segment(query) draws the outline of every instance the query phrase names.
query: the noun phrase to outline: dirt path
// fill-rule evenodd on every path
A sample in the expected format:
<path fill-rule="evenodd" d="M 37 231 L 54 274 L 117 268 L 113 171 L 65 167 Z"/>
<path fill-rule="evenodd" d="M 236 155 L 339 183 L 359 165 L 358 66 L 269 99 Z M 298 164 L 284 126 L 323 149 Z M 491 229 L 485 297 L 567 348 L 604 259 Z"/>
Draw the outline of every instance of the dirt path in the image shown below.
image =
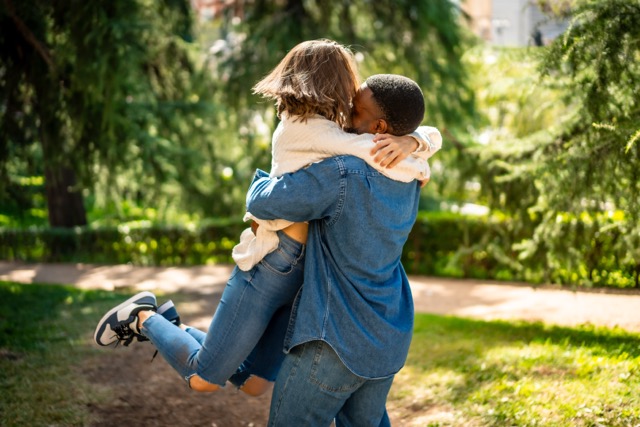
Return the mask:
<path fill-rule="evenodd" d="M 618 326 L 630 331 L 640 332 L 640 292 L 604 292 L 600 291 L 578 292 L 548 287 L 534 287 L 520 283 L 453 279 L 410 276 L 416 311 L 470 317 L 482 319 L 518 319 L 550 323 L 569 326 L 588 323 L 610 327 Z M 30 264 L 0 262 L 0 279 L 26 283 L 36 282 L 72 284 L 81 288 L 97 288 L 109 290 L 120 288 L 128 288 L 138 290 L 149 290 L 159 293 L 180 293 L 202 295 L 215 295 L 221 292 L 231 271 L 231 266 L 202 266 L 186 268 L 136 267 L 125 265 L 108 266 L 73 264 Z M 212 311 L 204 314 L 208 319 Z"/>
<path fill-rule="evenodd" d="M 248 398 L 229 387 L 221 392 L 212 394 L 200 394 L 187 390 L 169 366 L 159 357 L 152 363 L 148 363 L 153 353 L 153 347 L 147 343 L 102 353 L 81 369 L 82 373 L 89 381 L 105 388 L 112 399 L 90 408 L 95 417 L 94 426 L 132 425 L 149 426 L 215 426 L 219 427 L 262 426 L 266 423 L 270 398 L 270 393 L 259 398 Z M 417 311 L 482 319 L 518 319 L 570 326 L 587 323 L 610 327 L 617 326 L 633 332 L 640 332 L 640 293 L 575 292 L 548 288 L 535 288 L 523 284 L 421 277 L 414 276 L 410 278 Z M 0 279 L 25 283 L 57 283 L 72 284 L 81 288 L 148 290 L 155 291 L 161 303 L 165 294 L 178 295 L 174 299 L 182 317 L 194 326 L 206 329 L 231 270 L 231 266 L 205 266 L 189 268 L 171 268 L 61 264 L 28 264 L 0 262 Z M 114 374 L 113 366 L 119 371 Z M 392 423 L 395 417 L 391 412 Z"/>

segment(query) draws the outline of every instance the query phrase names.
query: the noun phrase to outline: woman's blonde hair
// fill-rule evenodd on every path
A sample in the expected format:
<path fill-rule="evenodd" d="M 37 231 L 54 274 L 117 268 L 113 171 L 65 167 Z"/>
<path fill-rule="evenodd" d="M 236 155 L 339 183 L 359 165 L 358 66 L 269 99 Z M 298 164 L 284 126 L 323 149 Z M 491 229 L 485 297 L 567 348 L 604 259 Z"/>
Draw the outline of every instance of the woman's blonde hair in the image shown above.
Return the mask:
<path fill-rule="evenodd" d="M 348 125 L 350 119 L 351 103 L 359 86 L 356 64 L 352 53 L 345 47 L 331 40 L 322 39 L 302 42 L 294 47 L 269 74 L 254 86 L 253 92 L 277 101 L 278 117 L 283 111 L 304 121 L 316 113 L 343 126 Z"/>

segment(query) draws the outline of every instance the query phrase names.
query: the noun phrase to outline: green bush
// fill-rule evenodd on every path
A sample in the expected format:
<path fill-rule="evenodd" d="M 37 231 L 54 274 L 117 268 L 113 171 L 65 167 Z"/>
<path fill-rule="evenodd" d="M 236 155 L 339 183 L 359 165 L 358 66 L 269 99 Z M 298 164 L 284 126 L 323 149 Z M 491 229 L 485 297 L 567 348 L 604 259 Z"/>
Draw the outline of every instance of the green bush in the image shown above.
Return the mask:
<path fill-rule="evenodd" d="M 408 273 L 486 279 L 525 281 L 531 283 L 549 283 L 573 286 L 592 287 L 639 288 L 640 266 L 634 263 L 634 258 L 620 250 L 616 242 L 622 238 L 622 229 L 611 219 L 612 226 L 605 232 L 599 231 L 598 225 L 589 218 L 570 218 L 555 225 L 563 230 L 557 235 L 531 235 L 533 226 L 528 229 L 520 227 L 509 218 L 489 217 L 468 217 L 453 214 L 431 213 L 420 215 L 404 248 L 403 261 Z M 554 244 L 562 244 L 571 248 L 570 252 L 562 257 L 553 256 L 559 252 L 550 250 Z"/>
<path fill-rule="evenodd" d="M 112 264 L 130 263 L 136 265 L 196 265 L 232 262 L 231 251 L 245 225 L 241 220 L 219 220 L 207 222 L 198 228 L 141 224 L 123 225 L 116 227 L 77 227 L 72 229 L 50 228 L 31 228 L 24 230 L 0 230 L 0 259 L 33 262 L 74 262 Z"/>
<path fill-rule="evenodd" d="M 522 249 L 532 238 L 525 230 L 516 228 L 508 218 L 490 217 L 471 217 L 448 213 L 422 213 L 419 216 L 404 248 L 403 263 L 408 273 L 427 275 L 487 279 L 524 281 L 532 283 L 556 283 L 566 285 L 594 287 L 638 287 L 638 267 L 611 247 L 617 238 L 615 227 L 607 235 L 587 233 L 588 225 L 575 225 L 575 240 L 571 244 L 576 248 L 570 264 L 552 257 L 548 251 L 536 250 L 528 254 Z M 197 265 L 219 263 L 232 263 L 231 252 L 246 224 L 236 219 L 207 220 L 198 227 L 153 225 L 144 221 L 112 227 L 82 227 L 71 229 L 32 228 L 24 230 L 0 229 L 0 259 L 33 262 L 76 262 L 110 264 L 130 263 L 136 265 Z"/>

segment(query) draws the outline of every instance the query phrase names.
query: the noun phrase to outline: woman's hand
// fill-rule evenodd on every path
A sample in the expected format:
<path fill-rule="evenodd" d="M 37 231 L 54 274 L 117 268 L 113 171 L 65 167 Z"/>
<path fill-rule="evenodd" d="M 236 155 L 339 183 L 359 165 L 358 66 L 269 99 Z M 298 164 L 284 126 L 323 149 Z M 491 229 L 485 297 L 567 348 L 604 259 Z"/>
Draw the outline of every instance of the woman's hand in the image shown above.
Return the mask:
<path fill-rule="evenodd" d="M 372 141 L 376 144 L 369 153 L 374 156 L 374 161 L 383 167 L 392 168 L 411 154 L 418 149 L 419 145 L 418 141 L 414 138 L 410 136 L 396 136 L 389 134 L 376 134 Z"/>

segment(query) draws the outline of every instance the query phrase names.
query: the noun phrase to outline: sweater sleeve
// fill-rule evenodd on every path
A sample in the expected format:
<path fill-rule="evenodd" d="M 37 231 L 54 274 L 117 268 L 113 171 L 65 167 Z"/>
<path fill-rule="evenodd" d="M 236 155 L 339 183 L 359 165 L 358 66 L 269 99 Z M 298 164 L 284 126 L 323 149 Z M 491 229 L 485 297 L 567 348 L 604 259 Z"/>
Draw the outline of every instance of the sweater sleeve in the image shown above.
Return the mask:
<path fill-rule="evenodd" d="M 411 136 L 418 141 L 419 145 L 418 149 L 412 154 L 415 156 L 426 160 L 432 156 L 442 148 L 442 138 L 440 133 L 437 128 L 426 126 L 420 126 L 409 136 Z"/>

